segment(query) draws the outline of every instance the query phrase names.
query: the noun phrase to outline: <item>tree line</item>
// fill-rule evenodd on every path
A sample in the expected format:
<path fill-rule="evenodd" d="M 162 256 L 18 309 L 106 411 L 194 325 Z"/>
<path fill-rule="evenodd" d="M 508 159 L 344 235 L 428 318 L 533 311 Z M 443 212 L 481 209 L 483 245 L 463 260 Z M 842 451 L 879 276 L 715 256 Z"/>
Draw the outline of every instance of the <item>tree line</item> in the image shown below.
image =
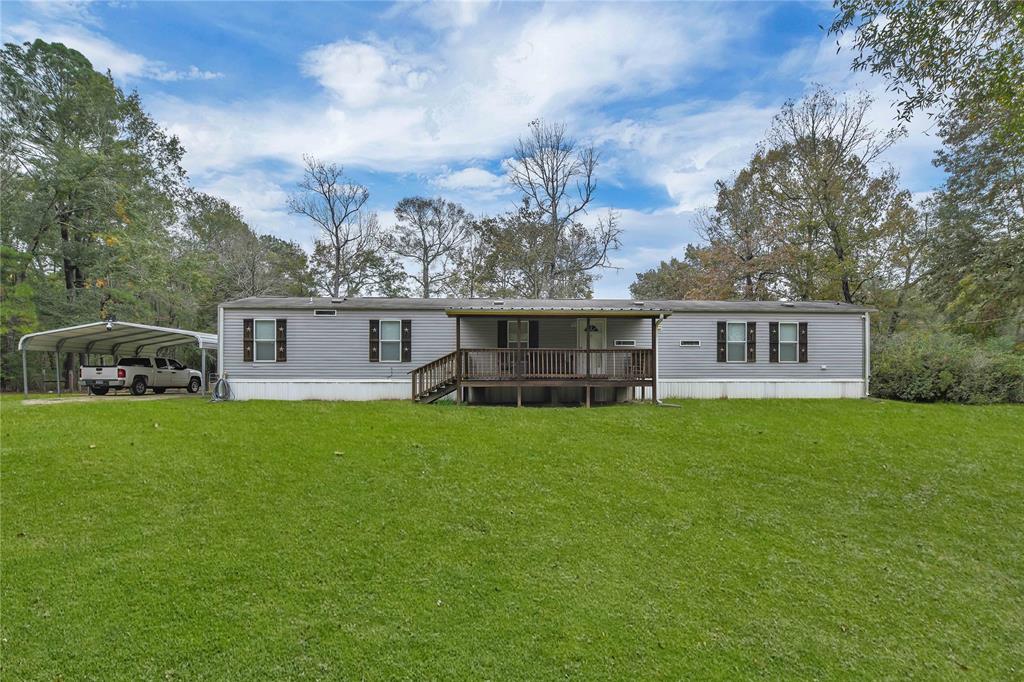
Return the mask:
<path fill-rule="evenodd" d="M 701 242 L 637 277 L 630 291 L 639 298 L 827 299 L 874 305 L 880 309 L 880 330 L 888 336 L 904 329 L 940 327 L 979 338 L 1003 337 L 1024 343 L 1024 4 L 1017 2 L 939 3 L 896 3 L 885 0 L 838 0 L 830 34 L 850 37 L 856 54 L 851 68 L 880 74 L 898 96 L 898 125 L 891 132 L 873 128 L 868 119 L 870 97 L 840 97 L 820 86 L 801 100 L 785 103 L 746 166 L 716 184 L 717 203 L 699 216 Z M 879 163 L 882 154 L 905 132 L 903 124 L 915 116 L 933 116 L 941 145 L 933 160 L 945 173 L 945 180 L 925 201 L 914 203 L 893 168 Z"/>

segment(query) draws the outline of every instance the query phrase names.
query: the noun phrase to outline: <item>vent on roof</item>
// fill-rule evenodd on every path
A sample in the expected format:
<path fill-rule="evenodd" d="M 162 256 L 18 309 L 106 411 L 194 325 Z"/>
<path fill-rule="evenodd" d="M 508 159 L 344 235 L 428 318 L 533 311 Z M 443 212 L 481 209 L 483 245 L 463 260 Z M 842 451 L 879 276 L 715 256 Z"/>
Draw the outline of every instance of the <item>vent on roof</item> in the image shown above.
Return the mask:
<path fill-rule="evenodd" d="M 314 316 L 336 316 L 336 310 L 332 309 L 314 309 Z"/>
<path fill-rule="evenodd" d="M 634 300 L 633 302 L 632 300 L 632 305 L 641 307 L 645 305 L 645 301 Z"/>
<path fill-rule="evenodd" d="M 795 307 L 795 304 L 792 302 L 782 302 L 781 305 L 785 307 Z"/>
<path fill-rule="evenodd" d="M 339 304 L 344 302 L 346 300 L 342 298 L 343 299 L 331 299 L 331 302 L 335 304 Z"/>
<path fill-rule="evenodd" d="M 492 305 L 497 306 L 502 306 L 506 303 L 505 302 L 504 300 L 494 300 L 493 302 L 492 300 Z"/>

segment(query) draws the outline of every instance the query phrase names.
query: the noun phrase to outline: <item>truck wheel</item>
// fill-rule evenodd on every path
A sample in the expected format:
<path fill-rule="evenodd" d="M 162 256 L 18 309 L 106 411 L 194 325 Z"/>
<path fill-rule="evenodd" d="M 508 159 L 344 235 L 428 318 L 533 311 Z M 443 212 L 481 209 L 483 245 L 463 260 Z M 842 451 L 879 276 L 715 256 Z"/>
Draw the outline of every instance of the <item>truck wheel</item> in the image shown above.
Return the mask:
<path fill-rule="evenodd" d="M 201 386 L 201 381 L 199 377 L 193 377 L 189 382 L 186 390 L 190 393 L 196 393 L 200 390 Z"/>
<path fill-rule="evenodd" d="M 109 388 L 105 386 L 99 387 L 101 386 L 94 386 L 89 388 L 92 395 L 100 396 L 107 395 Z"/>
<path fill-rule="evenodd" d="M 155 394 L 162 394 L 166 391 L 166 387 L 161 387 L 159 388 L 154 388 L 152 389 Z"/>
<path fill-rule="evenodd" d="M 146 379 L 143 377 L 137 377 L 131 385 L 130 390 L 133 396 L 141 396 L 145 394 L 147 388 Z"/>

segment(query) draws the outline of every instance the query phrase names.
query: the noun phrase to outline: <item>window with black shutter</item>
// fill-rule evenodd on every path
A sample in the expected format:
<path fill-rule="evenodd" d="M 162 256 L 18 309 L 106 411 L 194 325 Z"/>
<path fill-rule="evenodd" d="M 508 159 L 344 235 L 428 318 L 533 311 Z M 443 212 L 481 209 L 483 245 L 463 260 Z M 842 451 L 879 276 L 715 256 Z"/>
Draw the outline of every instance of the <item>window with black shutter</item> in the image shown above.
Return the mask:
<path fill-rule="evenodd" d="M 253 362 L 254 356 L 254 318 L 245 318 L 243 321 L 243 362 Z"/>
<path fill-rule="evenodd" d="M 412 358 L 412 351 L 411 330 L 412 320 L 408 319 L 401 320 L 401 362 L 411 362 Z"/>
<path fill-rule="evenodd" d="M 276 362 L 287 362 L 287 320 L 282 318 L 276 319 Z"/>
<path fill-rule="evenodd" d="M 756 362 L 756 322 L 747 322 L 746 327 L 747 336 L 746 359 L 747 363 L 752 363 Z"/>
<path fill-rule="evenodd" d="M 723 363 L 727 361 L 727 323 L 724 321 L 717 321 L 717 333 L 716 337 L 717 343 L 717 362 L 721 362 Z"/>
<path fill-rule="evenodd" d="M 808 363 L 808 324 L 805 322 L 799 322 L 799 340 L 798 345 L 799 363 Z"/>
<path fill-rule="evenodd" d="M 779 322 L 769 322 L 769 363 L 779 363 Z"/>
<path fill-rule="evenodd" d="M 369 322 L 369 362 L 379 362 L 380 358 L 380 346 L 379 342 L 380 334 L 380 321 L 372 319 Z"/>

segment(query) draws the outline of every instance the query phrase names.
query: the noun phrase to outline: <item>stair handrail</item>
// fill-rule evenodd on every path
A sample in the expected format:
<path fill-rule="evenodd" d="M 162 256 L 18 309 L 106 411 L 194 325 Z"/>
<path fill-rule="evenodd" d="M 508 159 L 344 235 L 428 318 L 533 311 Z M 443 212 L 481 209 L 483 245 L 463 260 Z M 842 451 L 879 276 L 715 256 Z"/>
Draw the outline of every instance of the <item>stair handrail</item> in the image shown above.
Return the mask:
<path fill-rule="evenodd" d="M 412 376 L 412 398 L 415 400 L 430 393 L 446 383 L 456 380 L 457 376 L 456 359 L 459 351 L 453 351 L 447 354 L 409 371 Z"/>

